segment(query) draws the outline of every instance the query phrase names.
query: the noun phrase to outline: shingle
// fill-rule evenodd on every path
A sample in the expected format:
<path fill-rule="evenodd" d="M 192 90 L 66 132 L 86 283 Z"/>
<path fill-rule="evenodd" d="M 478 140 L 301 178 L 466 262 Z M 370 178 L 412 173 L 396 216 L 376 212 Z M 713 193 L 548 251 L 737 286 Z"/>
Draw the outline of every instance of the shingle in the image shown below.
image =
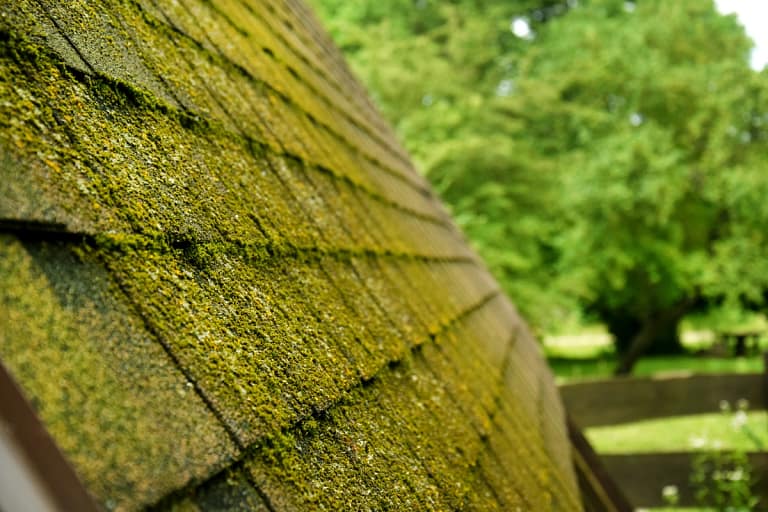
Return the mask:
<path fill-rule="evenodd" d="M 319 174 L 306 168 L 301 162 L 276 155 L 268 155 L 269 168 L 277 177 L 285 188 L 286 192 L 293 200 L 294 208 L 306 219 L 306 223 L 315 227 L 320 234 L 320 238 L 312 246 L 322 250 L 330 250 L 341 247 L 351 247 L 355 245 L 348 232 L 344 227 L 336 213 L 329 208 L 323 197 L 318 192 L 313 182 L 309 179 L 308 174 Z"/>
<path fill-rule="evenodd" d="M 239 453 L 224 429 L 182 372 L 135 315 L 131 307 L 92 254 L 59 244 L 30 241 L 22 242 L 9 235 L 0 235 L 0 342 L 0 356 L 27 394 L 42 420 L 82 478 L 107 508 L 131 509 L 156 501 L 171 491 L 195 481 L 202 481 L 230 463 Z"/>
<path fill-rule="evenodd" d="M 498 431 L 488 439 L 496 446 L 491 448 L 501 465 L 511 472 L 514 485 L 526 499 L 535 503 L 530 510 L 560 510 L 554 504 L 555 502 L 567 505 L 562 509 L 569 510 L 579 508 L 579 501 L 570 476 L 562 473 L 552 463 L 546 451 L 537 418 L 532 418 L 525 413 L 514 398 L 509 398 L 500 402 L 500 406 L 494 420 Z M 513 461 L 524 461 L 521 465 L 530 471 L 521 474 Z M 533 500 L 538 500 L 538 506 Z"/>
<path fill-rule="evenodd" d="M 365 378 L 370 377 L 388 361 L 400 359 L 406 349 L 407 345 L 398 328 L 386 314 L 381 305 L 356 270 L 351 261 L 327 259 L 323 263 L 323 267 L 344 299 L 344 303 L 350 308 L 363 331 L 359 333 L 360 342 L 371 354 L 369 363 L 365 365 Z"/>
<path fill-rule="evenodd" d="M 178 105 L 168 89 L 163 83 L 162 78 L 146 65 L 137 47 L 141 43 L 133 37 L 133 29 L 116 16 L 113 9 L 105 9 L 100 5 L 82 0 L 75 0 L 65 5 L 59 2 L 41 2 L 45 11 L 45 15 L 49 17 L 64 38 L 73 46 L 77 53 L 93 72 L 109 77 L 123 83 L 146 90 L 161 101 L 173 106 Z"/>
<path fill-rule="evenodd" d="M 220 30 L 212 32 L 222 42 L 218 46 L 223 47 L 226 41 L 238 41 L 237 47 L 249 47 L 255 39 L 270 49 L 269 55 L 280 64 L 280 69 L 265 78 L 301 109 L 331 131 L 341 143 L 350 143 L 353 147 L 385 165 L 387 169 L 406 181 L 422 188 L 426 188 L 424 181 L 411 172 L 402 172 L 400 168 L 411 165 L 398 154 L 393 155 L 392 149 L 382 140 L 377 130 L 370 126 L 370 116 L 365 117 L 348 105 L 345 97 L 339 93 L 341 87 L 330 87 L 327 77 L 320 76 L 305 53 L 309 50 L 291 28 L 293 24 L 274 10 L 264 9 L 258 12 L 247 4 L 241 4 L 234 2 L 221 1 L 213 3 L 216 11 L 224 15 L 226 22 L 216 24 L 219 29 L 229 29 L 225 34 Z M 229 53 L 230 58 L 251 71 L 254 77 L 265 77 L 265 73 L 260 73 L 253 68 L 253 59 L 244 58 L 249 53 L 240 51 L 236 54 Z M 244 33 L 252 37 L 246 39 Z"/>
<path fill-rule="evenodd" d="M 178 510 L 384 509 L 409 510 L 552 508 L 578 511 L 559 399 L 536 345 L 512 307 L 405 154 L 304 7 L 294 2 L 181 1 L 76 2 L 73 11 L 51 2 L 22 0 L 0 5 L 0 231 L 17 235 L 0 234 L 0 320 L 11 327 L 0 332 L 0 356 L 27 392 L 54 437 L 104 508 Z"/>
<path fill-rule="evenodd" d="M 326 408 L 329 401 L 335 401 L 356 375 L 354 368 L 334 339 L 324 339 L 314 312 L 299 296 L 305 293 L 321 293 L 310 286 L 313 262 L 304 263 L 298 260 L 252 260 L 224 253 L 209 254 L 203 266 L 190 263 L 178 254 L 159 255 L 149 252 L 112 256 L 108 262 L 110 270 L 134 300 L 141 301 L 141 311 L 147 320 L 167 342 L 180 362 L 197 380 L 243 443 L 247 444 L 277 428 L 282 428 L 316 408 Z M 343 317 L 340 322 L 348 324 L 354 321 Z"/>
<path fill-rule="evenodd" d="M 246 465 L 267 496 L 282 509 L 371 510 L 391 509 L 446 510 L 450 505 L 430 470 L 430 462 L 423 458 L 435 448 L 420 444 L 427 438 L 419 438 L 417 432 L 422 429 L 425 434 L 438 425 L 429 411 L 417 406 L 414 391 L 409 385 L 416 374 L 395 369 L 387 370 L 370 384 L 354 391 L 349 400 L 341 403 L 327 415 L 269 440 Z M 397 431 L 409 431 L 413 436 L 400 436 Z"/>
<path fill-rule="evenodd" d="M 223 471 L 200 486 L 167 498 L 154 507 L 153 510 L 160 511 L 185 512 L 272 512 L 272 510 L 259 491 L 248 478 L 243 470 L 239 467 Z"/>

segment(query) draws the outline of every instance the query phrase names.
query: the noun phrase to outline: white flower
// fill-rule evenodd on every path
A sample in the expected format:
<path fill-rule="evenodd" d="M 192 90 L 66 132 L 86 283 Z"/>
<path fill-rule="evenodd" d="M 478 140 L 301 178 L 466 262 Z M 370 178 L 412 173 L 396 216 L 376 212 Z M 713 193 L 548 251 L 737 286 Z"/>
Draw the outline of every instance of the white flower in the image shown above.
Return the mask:
<path fill-rule="evenodd" d="M 677 486 L 673 485 L 667 485 L 662 488 L 662 498 L 665 503 L 669 505 L 675 505 L 678 501 L 679 497 L 678 490 Z"/>
<path fill-rule="evenodd" d="M 678 495 L 678 490 L 677 486 L 673 485 L 665 485 L 662 490 L 662 497 L 665 499 L 675 499 Z"/>
<path fill-rule="evenodd" d="M 729 473 L 729 479 L 732 481 L 739 481 L 743 479 L 744 477 L 744 473 L 742 469 L 743 468 L 738 468 L 733 471 Z"/>
<path fill-rule="evenodd" d="M 730 403 L 726 400 L 721 400 L 719 403 L 719 408 L 721 412 L 726 412 L 730 411 Z"/>
<path fill-rule="evenodd" d="M 734 429 L 739 430 L 744 427 L 747 423 L 748 419 L 746 412 L 743 410 L 738 410 L 734 415 L 731 421 L 731 424 Z"/>
<path fill-rule="evenodd" d="M 533 39 L 534 35 L 529 22 L 526 18 L 522 17 L 517 17 L 512 19 L 510 25 L 510 30 L 518 37 L 524 39 Z"/>
<path fill-rule="evenodd" d="M 689 441 L 690 446 L 695 449 L 699 449 L 703 448 L 707 445 L 708 441 L 707 437 L 702 435 L 703 436 L 695 436 L 690 438 Z"/>
<path fill-rule="evenodd" d="M 749 407 L 749 401 L 746 399 L 741 398 L 737 402 L 737 407 L 739 411 L 746 411 Z"/>

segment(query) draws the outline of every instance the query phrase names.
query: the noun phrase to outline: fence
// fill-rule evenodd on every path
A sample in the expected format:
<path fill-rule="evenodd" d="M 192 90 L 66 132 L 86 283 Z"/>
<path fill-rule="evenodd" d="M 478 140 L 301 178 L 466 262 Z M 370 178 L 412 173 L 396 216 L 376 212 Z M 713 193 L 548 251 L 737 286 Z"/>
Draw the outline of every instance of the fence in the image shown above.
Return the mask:
<path fill-rule="evenodd" d="M 749 400 L 751 410 L 768 410 L 768 354 L 765 355 L 765 372 L 749 374 L 709 374 L 705 375 L 681 374 L 658 377 L 624 378 L 583 382 L 561 385 L 560 391 L 567 410 L 574 423 L 581 429 L 661 418 L 716 412 L 723 399 L 733 403 L 740 399 Z M 599 456 L 603 467 L 634 507 L 650 507 L 663 505 L 661 490 L 663 486 L 674 485 L 679 489 L 679 506 L 695 505 L 689 482 L 694 452 L 651 453 L 603 454 Z M 759 482 L 754 491 L 764 505 L 768 502 L 768 451 L 748 453 L 750 463 Z"/>

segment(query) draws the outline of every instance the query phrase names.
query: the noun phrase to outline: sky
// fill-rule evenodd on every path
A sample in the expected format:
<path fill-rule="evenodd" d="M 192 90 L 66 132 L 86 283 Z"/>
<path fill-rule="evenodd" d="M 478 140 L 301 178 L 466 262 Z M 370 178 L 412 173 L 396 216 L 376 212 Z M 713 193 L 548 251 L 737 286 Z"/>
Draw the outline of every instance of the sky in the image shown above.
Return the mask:
<path fill-rule="evenodd" d="M 741 23 L 745 28 L 747 33 L 755 43 L 755 48 L 752 53 L 751 64 L 754 69 L 762 69 L 768 62 L 768 0 L 716 0 L 718 10 L 724 14 L 735 13 Z"/>

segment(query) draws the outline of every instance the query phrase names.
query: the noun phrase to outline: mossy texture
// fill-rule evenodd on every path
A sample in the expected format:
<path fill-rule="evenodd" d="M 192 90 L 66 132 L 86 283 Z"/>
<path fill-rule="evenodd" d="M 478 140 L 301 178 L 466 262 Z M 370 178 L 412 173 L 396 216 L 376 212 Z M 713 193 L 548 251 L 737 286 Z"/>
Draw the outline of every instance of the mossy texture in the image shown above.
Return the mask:
<path fill-rule="evenodd" d="M 246 460 L 246 468 L 277 509 L 360 510 L 579 510 L 578 498 L 570 487 L 569 477 L 553 469 L 553 462 L 545 448 L 535 420 L 524 416 L 517 401 L 530 399 L 509 394 L 505 380 L 509 359 L 487 362 L 475 343 L 484 330 L 477 329 L 475 336 L 465 336 L 466 331 L 482 325 L 482 314 L 476 312 L 463 317 L 435 343 L 423 346 L 322 415 L 306 421 L 297 427 L 269 437 Z M 497 312 L 507 306 L 500 296 L 489 303 Z M 506 324 L 506 335 L 515 336 L 515 324 Z"/>
<path fill-rule="evenodd" d="M 0 357 L 23 387 L 44 423 L 66 455 L 70 458 L 91 491 L 99 497 L 107 508 L 128 509 L 162 498 L 167 493 L 190 482 L 206 480 L 213 470 L 229 466 L 239 453 L 222 426 L 196 393 L 193 384 L 188 381 L 114 288 L 101 265 L 91 256 L 78 255 L 62 244 L 39 242 L 20 242 L 10 235 L 0 235 L 0 344 Z"/>
<path fill-rule="evenodd" d="M 430 190 L 306 7 L 295 0 L 257 3 L 226 0 L 19 1 L 0 4 L 0 232 L 0 354 L 91 492 L 107 509 L 208 510 L 579 510 L 562 410 L 552 379 L 524 324 Z"/>

